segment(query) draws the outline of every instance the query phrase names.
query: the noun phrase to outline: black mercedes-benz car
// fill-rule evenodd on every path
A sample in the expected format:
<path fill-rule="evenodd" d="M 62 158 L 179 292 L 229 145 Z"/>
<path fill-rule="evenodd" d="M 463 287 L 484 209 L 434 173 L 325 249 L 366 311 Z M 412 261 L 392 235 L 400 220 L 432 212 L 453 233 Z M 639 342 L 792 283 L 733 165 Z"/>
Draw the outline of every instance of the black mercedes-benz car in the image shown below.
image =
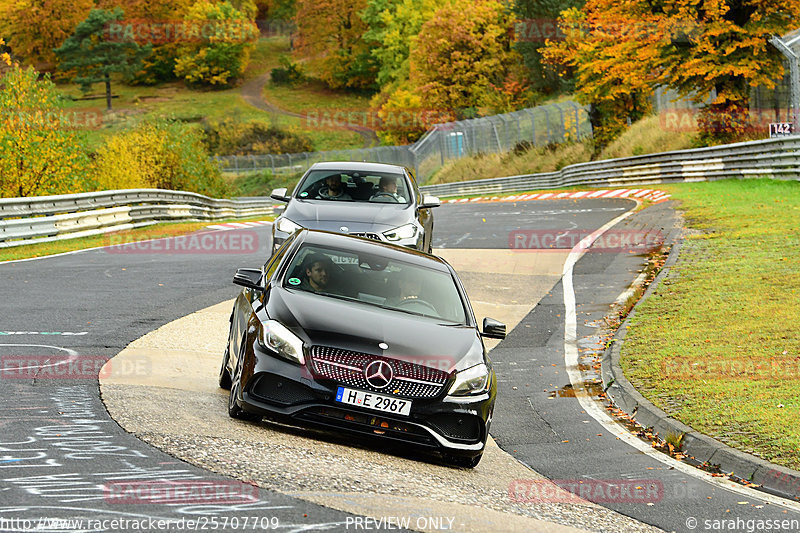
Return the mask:
<path fill-rule="evenodd" d="M 293 233 L 261 269 L 238 269 L 233 282 L 244 287 L 234 304 L 228 342 L 220 369 L 219 386 L 230 390 L 228 412 L 233 418 L 258 419 L 265 416 L 299 425 L 311 425 L 419 447 L 444 455 L 447 460 L 460 466 L 473 467 L 479 462 L 487 439 L 496 393 L 496 378 L 481 337 L 505 338 L 505 325 L 486 317 L 480 331 L 463 287 L 453 268 L 445 260 L 412 250 L 345 235 L 304 229 Z"/>
<path fill-rule="evenodd" d="M 273 199 L 287 203 L 286 209 L 275 221 L 272 227 L 273 253 L 293 233 L 300 228 L 323 230 L 354 235 L 408 247 L 430 253 L 432 246 L 433 218 L 431 208 L 441 205 L 438 198 L 421 193 L 411 172 L 400 166 L 360 162 L 325 162 L 313 164 L 300 180 L 291 195 L 283 188 L 274 190 L 271 195 Z"/>

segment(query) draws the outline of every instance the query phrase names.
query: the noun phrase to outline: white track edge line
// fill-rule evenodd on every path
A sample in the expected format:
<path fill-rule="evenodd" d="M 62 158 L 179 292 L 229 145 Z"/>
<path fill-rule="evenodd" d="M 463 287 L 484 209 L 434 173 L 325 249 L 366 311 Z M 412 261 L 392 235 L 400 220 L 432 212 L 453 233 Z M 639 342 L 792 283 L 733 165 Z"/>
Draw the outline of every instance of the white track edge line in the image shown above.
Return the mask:
<path fill-rule="evenodd" d="M 800 511 L 800 504 L 737 484 L 724 477 L 717 477 L 656 450 L 651 446 L 644 442 L 615 420 L 594 400 L 588 395 L 583 387 L 584 382 L 578 364 L 576 303 L 572 277 L 573 267 L 591 244 L 604 233 L 619 222 L 632 215 L 634 211 L 628 211 L 607 223 L 577 244 L 570 252 L 565 263 L 562 275 L 565 311 L 564 346 L 566 370 L 578 401 L 587 414 L 593 418 L 613 435 L 649 457 L 690 476 L 729 491 L 795 511 Z"/>

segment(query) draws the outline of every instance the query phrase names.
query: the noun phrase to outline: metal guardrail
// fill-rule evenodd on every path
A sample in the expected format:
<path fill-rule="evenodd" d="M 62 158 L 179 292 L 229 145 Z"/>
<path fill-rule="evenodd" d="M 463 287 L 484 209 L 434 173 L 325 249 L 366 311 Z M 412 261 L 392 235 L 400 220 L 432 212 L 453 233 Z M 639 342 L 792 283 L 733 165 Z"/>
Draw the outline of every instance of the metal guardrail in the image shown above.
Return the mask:
<path fill-rule="evenodd" d="M 525 175 L 422 186 L 423 192 L 442 197 L 481 194 L 494 194 L 539 189 L 563 188 L 577 186 L 609 187 L 639 184 L 653 184 L 684 181 L 701 181 L 729 178 L 743 178 L 765 176 L 781 179 L 800 180 L 800 137 L 789 137 L 710 147 L 583 163 L 568 166 L 556 172 Z"/>
<path fill-rule="evenodd" d="M 0 248 L 95 235 L 150 225 L 160 222 L 194 220 L 209 221 L 272 214 L 274 203 L 270 198 L 228 199 L 215 199 L 194 193 L 152 189 L 135 189 L 53 196 L 0 199 Z"/>
<path fill-rule="evenodd" d="M 800 180 L 800 136 L 790 137 L 584 163 L 568 166 L 556 172 L 516 176 L 423 186 L 423 192 L 442 197 L 478 194 L 488 194 L 580 186 L 604 187 L 766 176 L 778 179 Z M 274 203 L 270 198 L 216 199 L 193 193 L 144 189 L 140 190 L 122 190 L 58 196 L 0 199 L 0 248 L 97 234 L 147 225 L 162 221 L 197 220 L 214 220 L 272 214 Z"/>

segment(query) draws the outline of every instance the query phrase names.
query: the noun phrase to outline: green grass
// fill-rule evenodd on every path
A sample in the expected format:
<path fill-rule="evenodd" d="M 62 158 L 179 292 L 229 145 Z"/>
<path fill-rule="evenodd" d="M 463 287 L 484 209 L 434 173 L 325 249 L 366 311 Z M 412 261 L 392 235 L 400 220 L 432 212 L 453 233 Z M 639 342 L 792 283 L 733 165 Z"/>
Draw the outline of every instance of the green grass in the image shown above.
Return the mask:
<path fill-rule="evenodd" d="M 236 222 L 264 220 L 273 220 L 273 215 L 263 215 L 257 217 L 216 221 L 161 223 L 141 228 L 93 236 L 46 243 L 32 244 L 0 249 L 0 262 L 6 261 L 41 257 L 73 251 L 105 246 L 120 242 L 131 242 L 182 235 L 201 230 L 209 225 L 230 222 Z"/>
<path fill-rule="evenodd" d="M 326 87 L 321 81 L 312 79 L 291 86 L 285 85 L 277 85 L 271 82 L 266 85 L 263 92 L 266 99 L 283 109 L 303 114 L 315 111 L 321 112 L 326 111 L 346 111 L 365 112 L 369 110 L 371 95 L 367 93 L 356 93 L 341 91 L 335 91 Z"/>
<path fill-rule="evenodd" d="M 296 174 L 280 174 L 273 177 L 270 171 L 265 171 L 245 173 L 239 175 L 231 174 L 225 174 L 224 177 L 229 183 L 233 192 L 232 196 L 236 197 L 269 196 L 273 189 L 278 188 L 285 187 L 292 191 L 302 175 L 302 173 Z"/>
<path fill-rule="evenodd" d="M 116 80 L 112 85 L 112 93 L 119 97 L 112 100 L 113 113 L 105 113 L 106 99 L 65 101 L 65 108 L 70 111 L 96 110 L 102 113 L 101 128 L 85 130 L 92 148 L 98 148 L 107 137 L 134 126 L 144 119 L 159 117 L 168 117 L 192 123 L 198 123 L 203 120 L 217 120 L 232 118 L 243 121 L 260 120 L 308 136 L 314 145 L 314 150 L 333 150 L 362 147 L 364 142 L 357 133 L 340 129 L 322 129 L 302 119 L 268 112 L 255 108 L 246 103 L 241 95 L 241 86 L 221 90 L 201 89 L 189 89 L 179 82 L 166 83 L 155 86 L 129 86 Z M 288 50 L 288 39 L 280 37 L 260 40 L 251 57 L 251 62 L 244 76 L 245 80 L 252 79 L 278 66 L 278 56 Z M 68 83 L 58 83 L 59 93 L 67 97 L 79 97 L 84 96 L 76 85 Z M 301 86 L 296 91 L 306 102 L 313 102 L 317 91 L 311 91 L 307 96 Z M 104 85 L 96 84 L 92 90 L 91 95 L 104 95 Z M 344 103 L 354 101 L 361 97 L 343 98 Z"/>
<path fill-rule="evenodd" d="M 800 183 L 755 179 L 661 186 L 678 200 L 687 220 L 687 226 L 696 232 L 685 239 L 677 264 L 652 297 L 638 307 L 622 349 L 622 363 L 626 376 L 648 399 L 684 423 L 727 444 L 781 465 L 800 469 L 800 341 L 795 323 L 800 315 L 800 277 L 797 266 L 800 250 Z"/>

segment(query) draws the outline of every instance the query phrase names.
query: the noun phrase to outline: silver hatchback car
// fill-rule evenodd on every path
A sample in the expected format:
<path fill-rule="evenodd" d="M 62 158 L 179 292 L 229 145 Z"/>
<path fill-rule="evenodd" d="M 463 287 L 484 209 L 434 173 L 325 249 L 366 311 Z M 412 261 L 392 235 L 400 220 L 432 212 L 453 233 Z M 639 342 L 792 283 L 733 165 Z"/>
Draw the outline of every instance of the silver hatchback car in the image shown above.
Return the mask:
<path fill-rule="evenodd" d="M 273 190 L 271 197 L 288 205 L 272 226 L 273 252 L 292 234 L 300 228 L 331 231 L 403 246 L 430 253 L 432 248 L 433 214 L 431 209 L 440 205 L 439 198 L 421 194 L 411 171 L 401 166 L 361 162 L 326 162 L 315 164 L 304 174 L 291 194 L 284 188 Z"/>

